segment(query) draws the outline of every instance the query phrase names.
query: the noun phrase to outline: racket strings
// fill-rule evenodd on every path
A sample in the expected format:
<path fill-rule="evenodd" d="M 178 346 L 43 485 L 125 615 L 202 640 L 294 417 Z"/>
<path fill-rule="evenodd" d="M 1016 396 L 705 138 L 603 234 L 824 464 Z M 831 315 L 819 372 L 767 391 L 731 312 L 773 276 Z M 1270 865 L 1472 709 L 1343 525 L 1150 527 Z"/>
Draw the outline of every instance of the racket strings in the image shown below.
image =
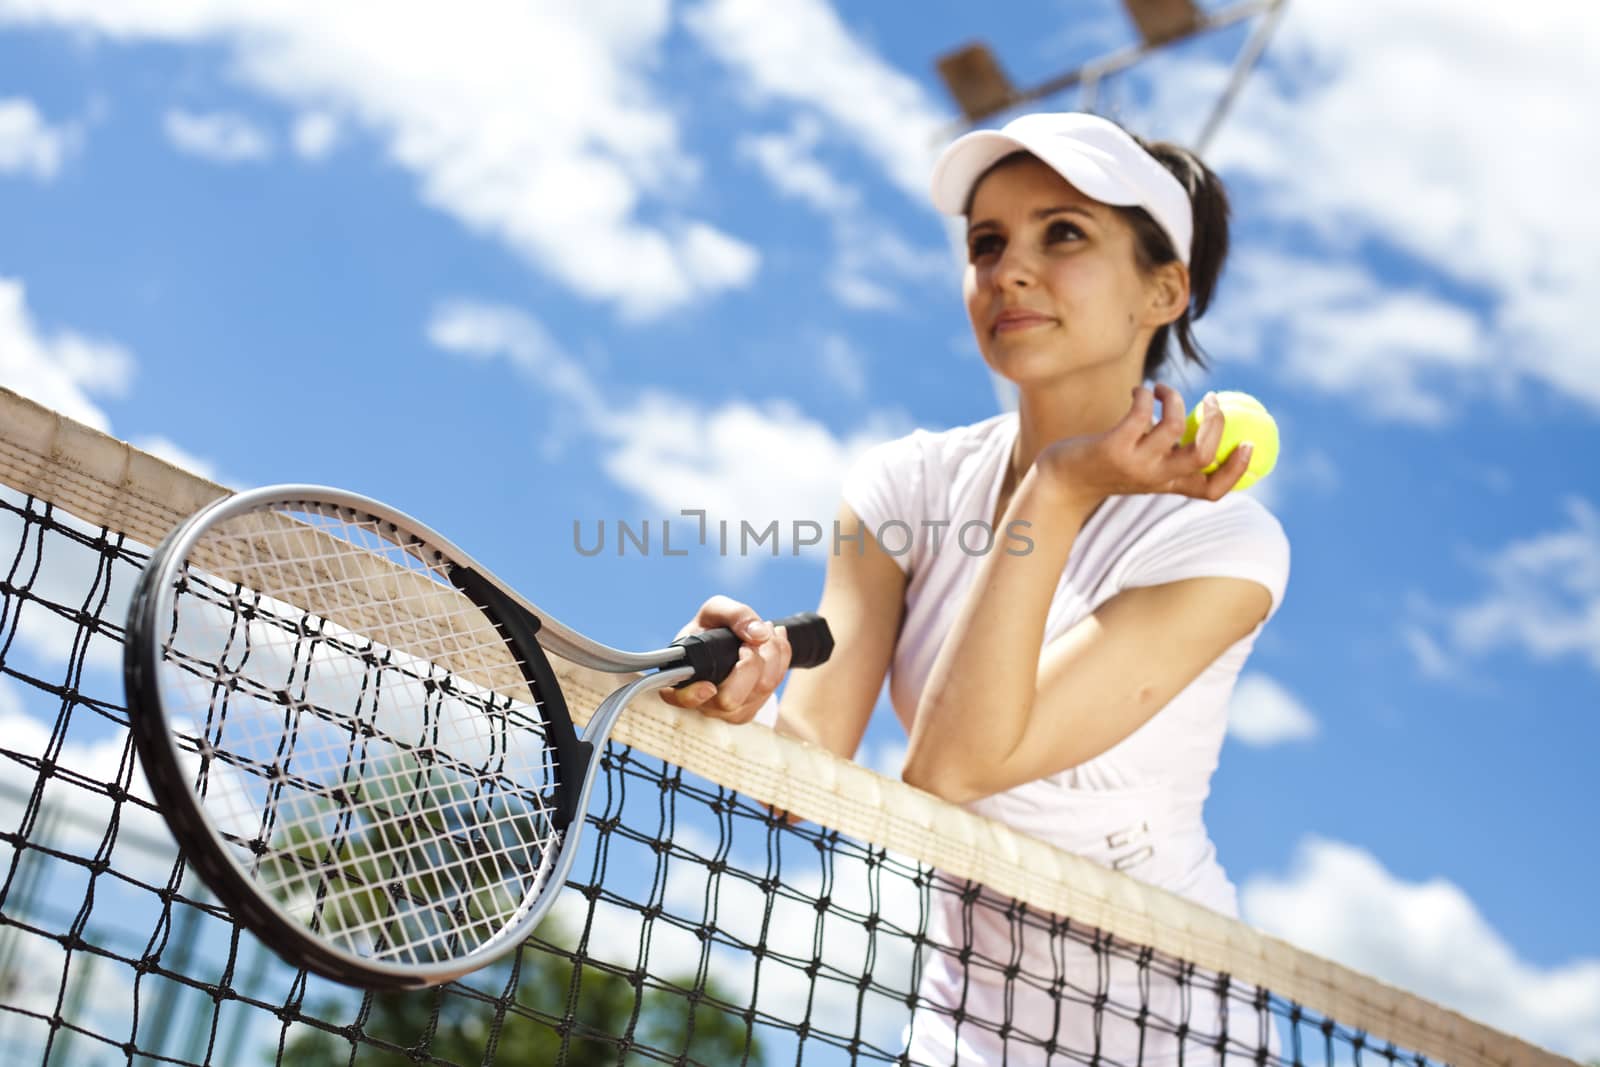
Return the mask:
<path fill-rule="evenodd" d="M 449 565 L 440 558 L 425 563 L 419 541 L 406 548 L 384 537 L 379 520 L 332 525 L 317 514 L 263 510 L 231 520 L 225 530 L 213 530 L 191 553 L 192 564 L 225 580 L 248 572 L 250 587 L 269 591 L 290 605 L 302 605 L 392 648 L 408 648 L 424 659 L 451 663 L 457 676 L 472 677 L 472 667 L 491 666 L 491 678 L 472 680 L 488 688 L 523 687 L 522 662 L 511 654 L 500 631 L 448 578 Z"/>
<path fill-rule="evenodd" d="M 306 929 L 358 955 L 417 963 L 456 957 L 492 941 L 523 908 L 547 876 L 560 836 L 553 823 L 558 768 L 544 736 L 539 698 L 493 620 L 449 582 L 448 563 L 425 545 L 378 520 L 345 511 L 262 509 L 207 531 L 194 547 L 173 589 L 173 615 L 163 649 L 162 679 L 180 755 L 192 764 L 190 780 L 219 835 L 247 876 Z"/>

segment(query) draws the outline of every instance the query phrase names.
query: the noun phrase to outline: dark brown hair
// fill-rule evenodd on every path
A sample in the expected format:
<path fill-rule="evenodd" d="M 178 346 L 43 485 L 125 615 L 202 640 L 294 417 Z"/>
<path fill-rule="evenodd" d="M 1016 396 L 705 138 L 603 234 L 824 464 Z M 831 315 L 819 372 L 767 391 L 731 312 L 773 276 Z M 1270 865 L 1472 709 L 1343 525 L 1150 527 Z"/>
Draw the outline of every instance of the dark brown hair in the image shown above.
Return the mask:
<path fill-rule="evenodd" d="M 1172 143 L 1146 140 L 1131 134 L 1133 139 L 1178 179 L 1189 195 L 1193 222 L 1193 233 L 1189 259 L 1190 301 L 1180 318 L 1158 328 L 1150 340 L 1144 364 L 1144 377 L 1152 380 L 1171 358 L 1171 342 L 1175 339 L 1184 358 L 1203 369 L 1208 369 L 1207 357 L 1193 335 L 1193 322 L 1203 316 L 1211 302 L 1225 262 L 1229 246 L 1229 202 L 1222 181 L 1190 151 Z M 1168 235 L 1145 209 L 1135 206 L 1112 206 L 1131 225 L 1135 238 L 1135 252 L 1138 268 L 1147 273 L 1179 258 Z M 970 216 L 972 200 L 980 183 L 996 170 L 1038 157 L 1024 150 L 1009 154 L 987 168 L 972 184 L 963 213 Z"/>

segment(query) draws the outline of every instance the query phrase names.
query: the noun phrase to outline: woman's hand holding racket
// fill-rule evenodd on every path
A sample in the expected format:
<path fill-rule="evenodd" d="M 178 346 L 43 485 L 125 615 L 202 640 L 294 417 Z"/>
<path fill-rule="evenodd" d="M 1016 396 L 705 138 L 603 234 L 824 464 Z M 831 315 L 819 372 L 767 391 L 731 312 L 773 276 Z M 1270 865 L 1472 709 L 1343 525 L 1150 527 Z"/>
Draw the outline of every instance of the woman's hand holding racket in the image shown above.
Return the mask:
<path fill-rule="evenodd" d="M 698 711 L 737 725 L 754 718 L 776 689 L 791 664 L 792 650 L 786 626 L 765 621 L 753 607 L 719 594 L 704 601 L 693 620 L 679 631 L 677 638 L 726 627 L 742 639 L 737 662 L 730 674 L 719 683 L 700 681 L 686 687 L 660 690 L 661 700 L 678 707 Z"/>

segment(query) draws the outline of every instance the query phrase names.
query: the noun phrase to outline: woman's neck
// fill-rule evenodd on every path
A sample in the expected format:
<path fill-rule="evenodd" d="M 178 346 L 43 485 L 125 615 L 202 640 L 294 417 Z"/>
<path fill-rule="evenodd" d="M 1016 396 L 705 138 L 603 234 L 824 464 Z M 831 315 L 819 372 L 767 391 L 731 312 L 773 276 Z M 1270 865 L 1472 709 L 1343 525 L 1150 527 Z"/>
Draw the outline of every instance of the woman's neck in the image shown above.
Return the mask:
<path fill-rule="evenodd" d="M 1126 416 L 1131 405 L 1133 390 L 1143 383 L 1142 374 L 1135 370 L 1096 376 L 1098 380 L 1092 382 L 1087 374 L 1020 389 L 1018 405 L 1019 430 L 1010 458 L 1010 484 L 1016 485 L 1044 448 L 1058 440 L 1104 433 Z"/>

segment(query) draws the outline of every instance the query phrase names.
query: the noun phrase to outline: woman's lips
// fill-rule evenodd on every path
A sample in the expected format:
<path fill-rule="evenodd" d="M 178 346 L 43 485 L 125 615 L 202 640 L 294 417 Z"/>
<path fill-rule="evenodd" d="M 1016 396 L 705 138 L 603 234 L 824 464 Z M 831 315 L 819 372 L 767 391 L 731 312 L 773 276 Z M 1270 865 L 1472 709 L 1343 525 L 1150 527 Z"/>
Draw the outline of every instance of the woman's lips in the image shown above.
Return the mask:
<path fill-rule="evenodd" d="M 1054 322 L 1054 320 L 1047 316 L 1032 312 L 1009 311 L 1003 313 L 996 318 L 991 333 L 998 334 L 1019 331 Z"/>

